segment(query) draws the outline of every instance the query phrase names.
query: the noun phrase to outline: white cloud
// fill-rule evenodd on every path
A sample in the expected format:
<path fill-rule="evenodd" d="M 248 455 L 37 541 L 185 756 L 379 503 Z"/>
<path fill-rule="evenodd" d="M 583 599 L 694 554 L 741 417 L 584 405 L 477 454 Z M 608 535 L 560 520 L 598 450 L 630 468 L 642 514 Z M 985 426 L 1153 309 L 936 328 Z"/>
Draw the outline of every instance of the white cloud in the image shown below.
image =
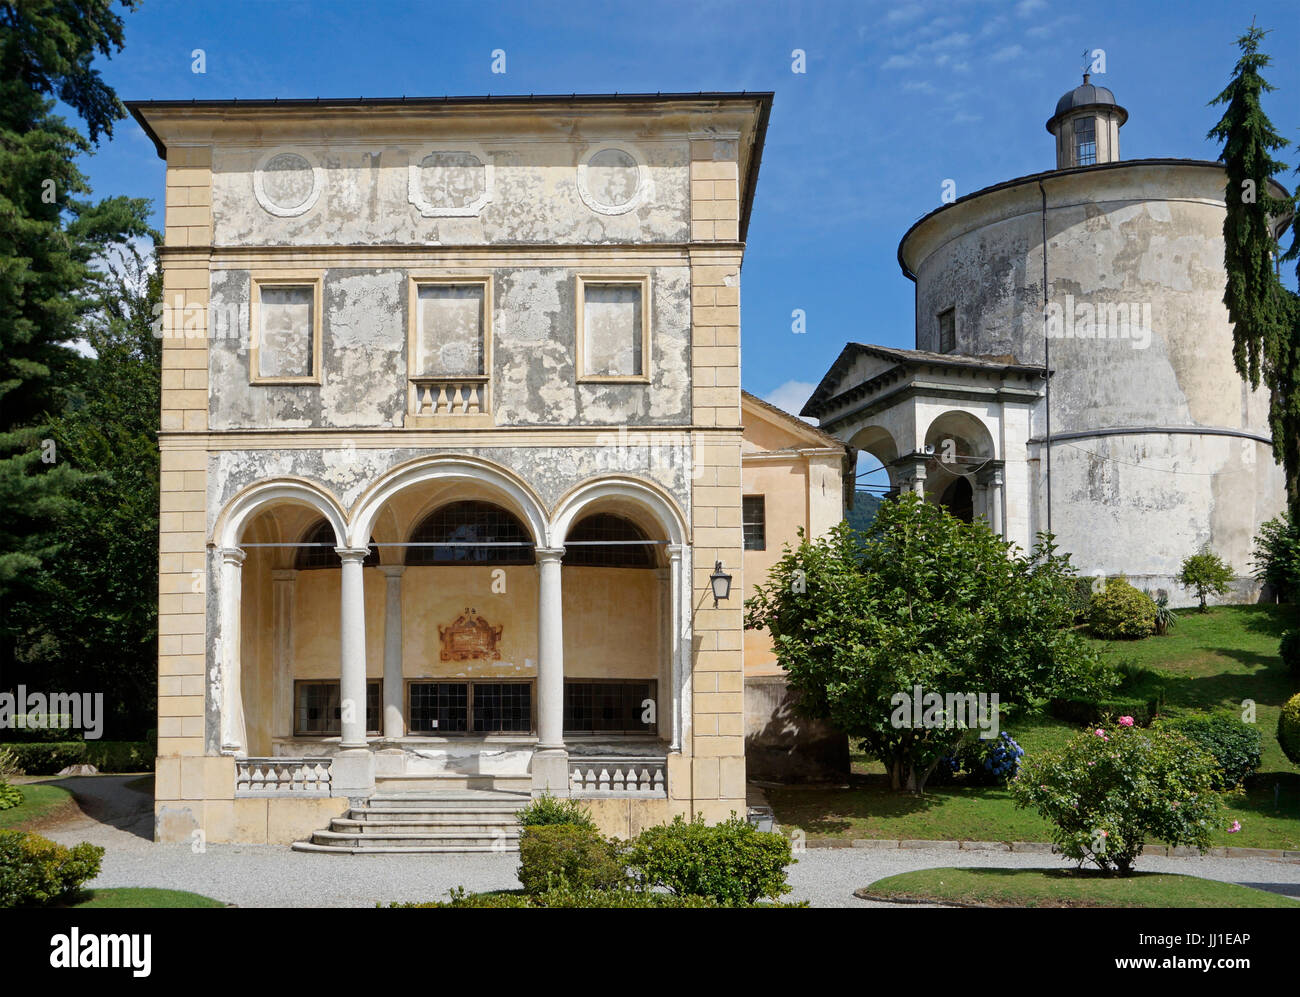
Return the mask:
<path fill-rule="evenodd" d="M 810 382 L 791 380 L 780 385 L 762 397 L 769 403 L 793 415 L 797 415 L 799 411 L 811 396 L 817 386 Z M 804 419 L 812 425 L 817 425 L 816 419 Z"/>
<path fill-rule="evenodd" d="M 1044 0 L 1021 0 L 1016 6 L 1017 13 L 1021 16 L 1027 16 L 1036 11 L 1046 9 L 1048 5 Z"/>
<path fill-rule="evenodd" d="M 882 70 L 891 70 L 909 68 L 917 64 L 919 60 L 915 55 L 907 55 L 907 56 L 895 54 L 889 57 L 882 65 Z"/>
<path fill-rule="evenodd" d="M 1005 62 L 1014 60 L 1020 57 L 1024 54 L 1024 50 L 1022 46 L 1018 44 L 1011 44 L 999 49 L 990 56 L 992 62 L 997 63 Z"/>

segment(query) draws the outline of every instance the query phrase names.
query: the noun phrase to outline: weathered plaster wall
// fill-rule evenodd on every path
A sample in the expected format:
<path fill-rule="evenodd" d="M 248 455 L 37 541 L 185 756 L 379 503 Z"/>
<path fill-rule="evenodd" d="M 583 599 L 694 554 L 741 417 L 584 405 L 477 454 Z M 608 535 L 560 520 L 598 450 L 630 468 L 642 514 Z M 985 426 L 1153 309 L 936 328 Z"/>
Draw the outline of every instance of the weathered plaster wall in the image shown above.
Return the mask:
<path fill-rule="evenodd" d="M 329 268 L 322 270 L 321 361 L 320 384 L 250 384 L 249 324 L 251 272 L 239 269 L 213 270 L 211 292 L 212 312 L 229 332 L 212 340 L 209 363 L 210 426 L 215 429 L 377 428 L 402 426 L 407 406 L 408 270 Z M 497 425 L 614 425 L 683 424 L 690 423 L 691 380 L 690 267 L 650 267 L 650 384 L 578 383 L 577 378 L 577 269 L 491 267 L 494 291 L 492 331 L 492 400 Z M 476 270 L 465 275 L 479 277 L 486 271 Z"/>
<path fill-rule="evenodd" d="M 320 190 L 312 208 L 292 217 L 277 217 L 262 209 L 254 193 L 254 175 L 260 163 L 277 146 L 220 146 L 214 150 L 212 194 L 214 246 L 259 245 L 496 244 L 518 242 L 568 244 L 655 242 L 685 242 L 689 237 L 689 144 L 683 139 L 632 138 L 648 169 L 652 194 L 631 210 L 612 215 L 594 211 L 579 195 L 577 166 L 611 137 L 607 132 L 587 134 L 577 129 L 555 140 L 484 141 L 480 148 L 493 168 L 492 199 L 471 217 L 425 217 L 409 197 L 409 165 L 422 162 L 428 150 L 414 143 L 391 143 L 382 139 L 355 145 L 336 142 L 285 147 L 320 171 Z M 453 138 L 447 148 L 467 143 Z M 469 177 L 478 190 L 482 180 Z"/>
<path fill-rule="evenodd" d="M 1052 338 L 1051 428 L 1054 435 L 1108 428 L 1223 427 L 1268 438 L 1266 391 L 1250 392 L 1232 367 L 1232 337 L 1223 298 L 1223 173 L 1211 165 L 1134 163 L 1115 168 L 1046 178 L 1049 301 L 1060 306 L 1150 305 L 1150 342 L 1142 349 L 1135 338 Z M 1157 433 L 1059 441 L 1052 449 L 1053 530 L 1082 569 L 1170 577 L 1185 556 L 1207 541 L 1243 576 L 1249 574 L 1249 542 L 1262 521 L 1280 512 L 1283 502 L 1282 480 L 1265 446 L 1241 438 Z M 917 346 L 937 349 L 937 312 L 955 307 L 958 353 L 1013 356 L 1022 362 L 1043 362 L 1041 195 L 1037 184 L 1023 184 L 954 205 L 919 224 L 903 243 L 902 255 L 917 276 Z M 1042 467 L 1013 487 L 1034 497 L 1033 529 L 1046 529 Z M 1029 432 L 1040 437 L 1046 429 L 1044 404 L 1036 406 Z M 1029 456 L 1043 459 L 1042 447 L 1031 447 Z"/>

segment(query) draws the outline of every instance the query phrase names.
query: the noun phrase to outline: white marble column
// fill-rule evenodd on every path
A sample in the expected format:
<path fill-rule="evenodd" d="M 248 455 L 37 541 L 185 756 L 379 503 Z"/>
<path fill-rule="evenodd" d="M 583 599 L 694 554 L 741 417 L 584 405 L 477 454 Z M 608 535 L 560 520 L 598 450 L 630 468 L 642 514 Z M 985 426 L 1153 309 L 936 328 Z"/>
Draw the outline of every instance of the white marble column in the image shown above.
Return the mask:
<path fill-rule="evenodd" d="M 293 624 L 297 569 L 277 569 L 272 571 L 272 616 L 274 632 L 273 653 L 273 702 L 272 737 L 277 738 L 290 738 L 294 729 L 293 676 Z"/>
<path fill-rule="evenodd" d="M 221 749 L 224 754 L 247 755 L 246 731 L 242 698 L 241 658 L 242 652 L 242 566 L 246 556 L 242 548 L 220 548 L 220 587 L 219 600 L 221 649 Z"/>
<path fill-rule="evenodd" d="M 1000 468 L 994 470 L 990 475 L 988 482 L 988 498 L 990 510 L 990 524 L 992 531 L 1000 537 L 1004 536 L 1003 517 L 1003 473 Z"/>
<path fill-rule="evenodd" d="M 341 748 L 366 748 L 366 650 L 363 563 L 369 551 L 365 548 L 348 548 L 340 547 L 335 549 L 342 561 L 340 647 L 341 651 L 340 698 L 342 716 L 341 731 Z"/>
<path fill-rule="evenodd" d="M 567 754 L 563 738 L 563 701 L 564 679 L 561 567 L 564 548 L 536 548 L 536 556 L 539 573 L 538 650 L 537 708 L 538 712 L 538 743 L 533 760 L 533 795 L 545 792 L 556 796 L 567 795 L 569 790 Z"/>
<path fill-rule="evenodd" d="M 404 722 L 402 584 L 404 565 L 384 565 L 379 568 L 386 578 L 384 666 L 382 694 L 383 708 L 382 729 L 385 739 L 395 739 L 403 737 L 405 733 Z"/>

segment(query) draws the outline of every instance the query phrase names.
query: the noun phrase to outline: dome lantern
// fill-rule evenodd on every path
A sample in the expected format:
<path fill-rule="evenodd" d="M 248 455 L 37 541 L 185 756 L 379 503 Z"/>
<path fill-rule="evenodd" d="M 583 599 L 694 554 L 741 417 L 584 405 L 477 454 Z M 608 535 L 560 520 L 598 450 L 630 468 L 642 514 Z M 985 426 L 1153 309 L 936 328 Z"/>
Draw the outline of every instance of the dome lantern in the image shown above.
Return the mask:
<path fill-rule="evenodd" d="M 1057 104 L 1055 114 L 1046 122 L 1046 128 L 1056 139 L 1057 169 L 1066 169 L 1120 161 L 1119 129 L 1127 120 L 1128 112 L 1116 102 L 1114 94 L 1107 88 L 1090 83 L 1090 74 L 1085 72 L 1082 84 L 1062 96 Z"/>

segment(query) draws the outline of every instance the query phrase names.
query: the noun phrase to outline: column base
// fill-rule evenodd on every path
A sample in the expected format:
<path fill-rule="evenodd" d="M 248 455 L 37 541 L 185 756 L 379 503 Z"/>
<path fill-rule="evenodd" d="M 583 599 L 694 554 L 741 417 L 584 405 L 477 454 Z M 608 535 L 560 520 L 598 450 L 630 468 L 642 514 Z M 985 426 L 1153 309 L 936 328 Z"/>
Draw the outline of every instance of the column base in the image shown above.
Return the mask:
<path fill-rule="evenodd" d="M 331 795 L 337 797 L 347 797 L 351 800 L 367 798 L 375 792 L 375 766 L 373 753 L 367 748 L 351 748 L 342 750 L 333 757 L 331 768 Z"/>
<path fill-rule="evenodd" d="M 549 795 L 553 797 L 568 797 L 570 793 L 568 758 L 567 750 L 563 748 L 539 748 L 533 754 L 531 764 L 532 788 L 532 796 Z"/>

